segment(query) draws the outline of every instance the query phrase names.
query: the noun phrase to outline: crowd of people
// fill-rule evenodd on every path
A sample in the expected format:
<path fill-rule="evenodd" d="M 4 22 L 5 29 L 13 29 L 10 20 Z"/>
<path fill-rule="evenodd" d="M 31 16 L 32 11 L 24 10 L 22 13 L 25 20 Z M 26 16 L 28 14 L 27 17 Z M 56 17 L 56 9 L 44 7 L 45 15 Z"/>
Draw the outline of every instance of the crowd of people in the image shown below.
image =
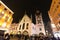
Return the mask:
<path fill-rule="evenodd" d="M 18 36 L 20 35 L 16 36 L 20 39 L 17 40 L 25 39 L 23 40 L 60 40 L 60 38 L 59 37 L 55 38 L 54 36 L 34 36 L 22 35 Z"/>
<path fill-rule="evenodd" d="M 15 36 L 19 39 L 17 40 L 60 40 L 60 38 L 59 37 L 55 38 L 54 36 L 34 36 L 22 35 L 15 35 Z M 14 35 L 5 34 L 7 35 L 1 36 L 0 35 L 0 40 L 10 40 L 11 35 L 13 38 Z"/>

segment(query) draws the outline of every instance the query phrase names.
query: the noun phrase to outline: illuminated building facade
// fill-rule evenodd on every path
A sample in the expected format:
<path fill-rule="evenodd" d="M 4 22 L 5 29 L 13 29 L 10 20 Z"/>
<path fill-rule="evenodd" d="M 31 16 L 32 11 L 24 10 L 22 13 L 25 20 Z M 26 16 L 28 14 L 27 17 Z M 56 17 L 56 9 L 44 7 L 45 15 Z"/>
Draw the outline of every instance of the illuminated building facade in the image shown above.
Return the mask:
<path fill-rule="evenodd" d="M 10 34 L 17 34 L 18 30 L 17 31 L 18 25 L 18 23 L 12 23 L 9 28 Z"/>
<path fill-rule="evenodd" d="M 46 35 L 45 30 L 44 23 L 43 22 L 42 15 L 39 10 L 37 10 L 35 15 L 36 21 L 36 29 L 38 34 L 43 33 L 45 35 Z"/>
<path fill-rule="evenodd" d="M 13 14 L 13 12 L 0 0 L 0 30 L 4 30 L 8 29 L 13 20 L 13 16 L 12 18 Z"/>
<path fill-rule="evenodd" d="M 53 32 L 55 32 L 60 31 L 60 25 L 59 27 L 60 23 L 60 0 L 52 0 L 51 6 L 49 11 L 48 12 L 49 17 L 50 17 L 52 28 Z"/>
<path fill-rule="evenodd" d="M 25 14 L 22 19 L 23 20 L 19 21 L 18 31 L 22 34 L 27 35 L 31 35 L 31 24 L 32 22 L 30 18 Z"/>
<path fill-rule="evenodd" d="M 28 14 L 25 14 L 22 19 L 23 20 L 19 21 L 18 29 L 18 33 L 31 36 L 34 35 L 39 35 L 40 33 L 44 33 L 42 34 L 46 35 L 45 32 L 44 23 L 43 25 L 42 15 L 40 14 L 36 15 L 38 14 L 35 15 L 36 19 L 36 23 L 35 25 L 32 21 L 32 16 L 31 14 L 31 18 L 26 15 Z"/>

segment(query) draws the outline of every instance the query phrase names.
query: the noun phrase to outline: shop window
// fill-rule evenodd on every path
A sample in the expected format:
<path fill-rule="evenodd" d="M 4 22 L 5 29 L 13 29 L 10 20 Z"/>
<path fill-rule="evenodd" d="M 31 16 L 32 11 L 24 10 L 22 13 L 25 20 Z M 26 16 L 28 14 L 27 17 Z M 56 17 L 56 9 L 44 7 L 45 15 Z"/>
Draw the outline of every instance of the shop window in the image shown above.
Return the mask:
<path fill-rule="evenodd" d="M 28 29 L 28 25 L 29 25 L 27 22 L 26 29 Z"/>
<path fill-rule="evenodd" d="M 25 27 L 25 23 L 23 23 L 23 25 L 22 29 L 26 28 Z"/>

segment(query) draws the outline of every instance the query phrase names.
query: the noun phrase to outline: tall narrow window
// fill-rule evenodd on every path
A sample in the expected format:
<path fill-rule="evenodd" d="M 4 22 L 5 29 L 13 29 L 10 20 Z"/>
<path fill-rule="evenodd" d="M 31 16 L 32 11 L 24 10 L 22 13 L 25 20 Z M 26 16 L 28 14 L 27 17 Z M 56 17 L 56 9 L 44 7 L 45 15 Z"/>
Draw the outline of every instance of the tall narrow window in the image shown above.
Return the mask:
<path fill-rule="evenodd" d="M 21 29 L 21 25 L 20 24 L 19 31 Z"/>
<path fill-rule="evenodd" d="M 28 29 L 29 24 L 27 22 L 26 29 Z"/>
<path fill-rule="evenodd" d="M 22 29 L 26 28 L 25 27 L 25 23 L 23 23 L 23 25 Z"/>

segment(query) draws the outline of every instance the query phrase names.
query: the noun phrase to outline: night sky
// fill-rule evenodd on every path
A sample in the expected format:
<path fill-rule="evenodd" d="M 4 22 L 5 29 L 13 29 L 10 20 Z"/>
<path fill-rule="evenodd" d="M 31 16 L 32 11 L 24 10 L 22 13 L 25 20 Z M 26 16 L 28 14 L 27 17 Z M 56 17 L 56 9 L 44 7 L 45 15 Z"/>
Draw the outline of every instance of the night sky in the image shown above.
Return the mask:
<path fill-rule="evenodd" d="M 36 10 L 36 9 L 41 10 L 39 11 L 43 13 L 42 14 L 43 18 L 45 24 L 46 23 L 49 21 L 48 13 L 49 7 L 50 9 L 51 1 L 53 0 L 2 0 L 6 5 L 7 6 L 14 12 L 13 19 L 13 24 L 14 22 L 18 23 L 21 18 L 22 18 L 25 13 L 25 10 L 28 16 L 29 14 L 29 17 L 32 13 L 33 17 L 32 15 L 34 21 L 34 18 L 35 20 L 34 15 Z M 32 22 L 35 23 L 35 21 Z"/>

